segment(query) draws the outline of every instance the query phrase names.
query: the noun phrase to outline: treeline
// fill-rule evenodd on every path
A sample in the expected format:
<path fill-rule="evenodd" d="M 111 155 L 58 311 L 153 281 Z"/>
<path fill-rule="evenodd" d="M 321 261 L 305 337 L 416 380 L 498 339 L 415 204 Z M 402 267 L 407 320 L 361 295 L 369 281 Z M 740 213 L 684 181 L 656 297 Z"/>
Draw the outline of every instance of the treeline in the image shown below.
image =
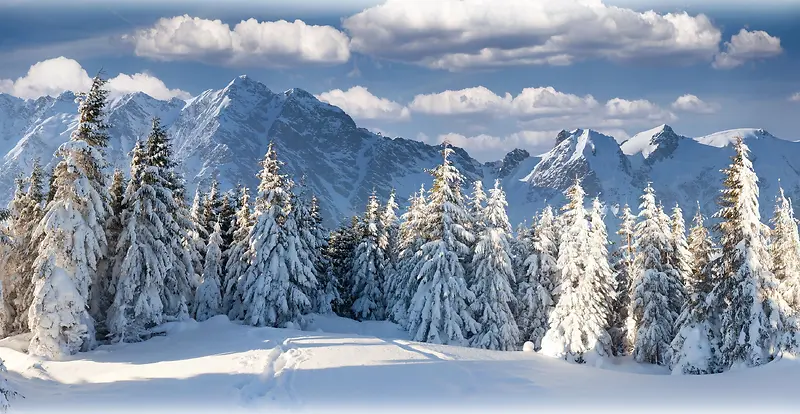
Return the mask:
<path fill-rule="evenodd" d="M 444 145 L 442 163 L 432 170 L 433 186 L 414 193 L 400 218 L 394 192 L 382 204 L 373 192 L 363 213 L 330 232 L 323 227 L 317 198 L 283 171 L 275 146 L 270 144 L 259 173 L 260 184 L 252 200 L 246 186 L 222 192 L 215 180 L 207 192 L 197 191 L 190 207 L 187 203 L 183 178 L 177 169 L 167 134 L 156 118 L 149 136 L 138 142 L 132 152 L 129 178 L 119 171 L 107 178 L 103 150 L 107 142 L 104 80 L 96 76 L 89 92 L 80 96 L 79 126 L 56 153 L 59 161 L 49 178 L 37 162 L 30 176 L 20 179 L 6 219 L 5 254 L 0 321 L 4 336 L 31 332 L 30 353 L 56 358 L 93 348 L 99 342 L 147 340 L 163 322 L 225 315 L 248 325 L 303 328 L 313 313 L 332 313 L 360 320 L 392 320 L 408 330 L 413 340 L 500 350 L 518 350 L 527 342 L 543 354 L 581 363 L 608 356 L 632 355 L 636 361 L 669 366 L 676 373 L 698 374 L 720 372 L 739 365 L 758 366 L 796 348 L 797 317 L 800 310 L 800 242 L 790 203 L 780 194 L 771 230 L 759 218 L 757 178 L 741 139 L 726 177 L 717 215 L 719 240 L 713 240 L 698 210 L 687 238 L 683 213 L 677 205 L 669 217 L 650 186 L 644 190 L 637 216 L 626 206 L 621 209 L 620 245 L 612 249 L 604 219 L 607 209 L 596 197 L 588 209 L 579 179 L 566 192 L 568 202 L 557 212 L 549 206 L 535 215 L 532 225 L 511 229 L 504 192 L 497 181 L 488 192 L 476 181 L 467 197 L 464 178 L 450 160 L 453 149 Z"/>

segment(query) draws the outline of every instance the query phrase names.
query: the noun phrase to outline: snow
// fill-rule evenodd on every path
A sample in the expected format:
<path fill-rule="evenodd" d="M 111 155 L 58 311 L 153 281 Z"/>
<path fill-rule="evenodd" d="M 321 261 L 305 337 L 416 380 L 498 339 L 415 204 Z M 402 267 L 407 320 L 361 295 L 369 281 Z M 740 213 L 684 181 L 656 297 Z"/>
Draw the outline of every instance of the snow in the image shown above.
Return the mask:
<path fill-rule="evenodd" d="M 714 147 L 721 148 L 735 143 L 736 137 L 742 137 L 744 141 L 749 144 L 748 140 L 760 139 L 768 137 L 776 139 L 766 131 L 762 129 L 750 128 L 740 128 L 717 132 L 704 136 L 695 138 L 696 141 L 702 144 Z"/>
<path fill-rule="evenodd" d="M 601 368 L 569 364 L 530 352 L 502 352 L 409 342 L 396 325 L 386 322 L 357 322 L 336 317 L 316 315 L 310 331 L 249 327 L 229 322 L 225 316 L 218 316 L 201 323 L 191 321 L 166 324 L 162 327 L 166 334 L 141 343 L 107 345 L 64 361 L 46 361 L 3 347 L 0 354 L 9 370 L 9 381 L 25 397 L 12 400 L 12 413 L 27 413 L 79 411 L 83 413 L 132 412 L 216 412 L 234 413 L 259 410 L 330 411 L 347 409 L 350 413 L 373 407 L 393 407 L 398 410 L 438 406 L 466 411 L 463 407 L 485 412 L 488 407 L 504 412 L 517 408 L 521 411 L 590 407 L 599 408 L 617 407 L 628 413 L 649 405 L 649 412 L 661 410 L 680 407 L 696 409 L 705 405 L 743 409 L 760 403 L 751 397 L 768 392 L 770 413 L 787 412 L 800 401 L 794 389 L 800 377 L 799 362 L 789 357 L 758 368 L 709 376 L 671 376 L 666 369 L 640 365 L 627 360 L 610 360 Z"/>
<path fill-rule="evenodd" d="M 629 156 L 640 154 L 646 159 L 659 145 L 652 142 L 652 138 L 667 127 L 664 123 L 654 128 L 636 134 L 621 144 L 620 146 L 623 152 L 624 153 Z"/>

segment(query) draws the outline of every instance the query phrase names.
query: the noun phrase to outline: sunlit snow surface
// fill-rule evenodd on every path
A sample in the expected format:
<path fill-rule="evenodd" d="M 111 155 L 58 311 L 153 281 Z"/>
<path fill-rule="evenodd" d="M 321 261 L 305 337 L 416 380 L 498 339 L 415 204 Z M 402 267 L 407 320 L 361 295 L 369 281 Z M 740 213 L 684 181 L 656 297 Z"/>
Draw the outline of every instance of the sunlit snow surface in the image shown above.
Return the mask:
<path fill-rule="evenodd" d="M 42 361 L 5 346 L 0 352 L 9 370 L 10 381 L 26 398 L 12 401 L 12 413 L 210 412 L 384 412 L 488 412 L 661 412 L 687 408 L 687 412 L 750 411 L 757 407 L 764 412 L 791 412 L 800 402 L 796 387 L 800 378 L 799 362 L 787 358 L 758 368 L 701 377 L 668 375 L 665 368 L 637 364 L 627 359 L 610 360 L 600 367 L 574 365 L 529 352 L 501 352 L 409 342 L 402 330 L 389 322 L 357 322 L 332 316 L 318 316 L 308 331 L 248 327 L 230 323 L 223 315 L 202 323 L 190 322 L 164 325 L 167 334 L 142 343 L 104 346 L 92 352 L 79 354 L 66 361 Z M 24 341 L 13 338 L 1 341 L 0 345 L 23 346 Z"/>

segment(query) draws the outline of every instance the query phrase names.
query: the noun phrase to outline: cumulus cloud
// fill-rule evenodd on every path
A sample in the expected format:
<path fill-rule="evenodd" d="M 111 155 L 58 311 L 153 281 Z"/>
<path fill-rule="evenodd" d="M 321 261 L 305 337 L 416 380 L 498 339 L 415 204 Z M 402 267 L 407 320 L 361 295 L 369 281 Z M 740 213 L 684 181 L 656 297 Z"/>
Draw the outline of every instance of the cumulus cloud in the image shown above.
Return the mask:
<path fill-rule="evenodd" d="M 725 43 L 723 50 L 717 55 L 712 65 L 718 69 L 730 69 L 741 65 L 750 60 L 764 59 L 776 56 L 782 53 L 781 42 L 779 38 L 770 35 L 764 31 L 749 31 L 743 28 L 740 32 L 732 36 L 730 41 Z"/>
<path fill-rule="evenodd" d="M 91 78 L 85 69 L 75 60 L 63 57 L 59 57 L 39 62 L 30 67 L 27 74 L 14 80 L 8 79 L 0 79 L 0 91 L 25 99 L 36 98 L 43 96 L 56 96 L 65 91 L 79 92 L 88 90 L 91 84 Z M 136 73 L 132 75 L 120 74 L 115 77 L 108 79 L 107 88 L 112 96 L 135 92 L 143 92 L 155 98 L 164 100 L 176 97 L 184 99 L 191 97 L 189 93 L 178 89 L 170 89 L 159 79 L 149 74 L 143 73 Z"/>
<path fill-rule="evenodd" d="M 526 88 L 514 98 L 509 92 L 501 96 L 482 86 L 457 90 L 449 90 L 438 93 L 417 95 L 408 107 L 413 111 L 433 115 L 449 115 L 482 114 L 502 117 L 507 116 L 514 116 L 522 118 L 530 117 L 551 116 L 568 113 L 583 113 L 588 112 L 597 107 L 598 103 L 591 95 L 581 96 L 560 92 L 551 87 Z"/>
<path fill-rule="evenodd" d="M 390 0 L 344 19 L 343 26 L 350 34 L 352 50 L 379 57 L 450 70 L 511 65 L 567 65 L 583 59 L 603 59 L 613 61 L 628 61 L 645 58 L 658 58 L 680 62 L 710 62 L 719 49 L 722 32 L 704 15 L 691 16 L 685 13 L 658 14 L 652 11 L 642 12 L 604 5 L 601 1 L 573 0 L 514 0 L 503 2 L 502 7 L 488 7 L 483 0 L 450 0 L 419 2 Z"/>
<path fill-rule="evenodd" d="M 797 92 L 790 96 L 789 100 L 793 102 L 800 102 L 800 92 Z"/>
<path fill-rule="evenodd" d="M 159 19 L 152 27 L 124 36 L 123 40 L 132 44 L 136 55 L 160 60 L 190 60 L 224 64 L 232 66 L 287 67 L 299 65 L 318 64 L 340 64 L 348 61 L 350 57 L 349 39 L 345 34 L 330 26 L 307 25 L 302 19 L 289 22 L 284 20 L 260 22 L 252 18 L 238 23 L 233 28 L 219 20 L 212 20 L 184 15 Z"/>
<path fill-rule="evenodd" d="M 614 98 L 606 102 L 605 106 L 606 114 L 612 119 L 631 119 L 629 118 L 644 119 L 657 122 L 664 120 L 672 120 L 676 118 L 675 115 L 663 109 L 650 101 L 641 99 L 637 100 L 628 100 L 620 98 Z"/>
<path fill-rule="evenodd" d="M 672 109 L 678 111 L 689 112 L 703 114 L 710 114 L 715 113 L 718 109 L 718 105 L 706 102 L 695 95 L 691 94 L 686 94 L 677 98 L 671 105 Z"/>
<path fill-rule="evenodd" d="M 485 134 L 470 136 L 454 133 L 443 134 L 433 137 L 423 134 L 417 136 L 418 140 L 432 144 L 440 144 L 446 141 L 455 146 L 463 148 L 469 152 L 472 156 L 481 161 L 496 161 L 515 148 L 526 149 L 534 155 L 549 150 L 554 144 L 558 131 L 530 131 L 524 130 L 502 137 Z"/>
<path fill-rule="evenodd" d="M 405 120 L 409 119 L 410 115 L 409 109 L 398 103 L 385 98 L 378 97 L 371 93 L 367 88 L 360 86 L 355 86 L 345 91 L 338 89 L 333 90 L 317 95 L 318 99 L 336 106 L 342 109 L 349 115 L 356 119 L 372 120 L 376 119 L 387 120 Z"/>

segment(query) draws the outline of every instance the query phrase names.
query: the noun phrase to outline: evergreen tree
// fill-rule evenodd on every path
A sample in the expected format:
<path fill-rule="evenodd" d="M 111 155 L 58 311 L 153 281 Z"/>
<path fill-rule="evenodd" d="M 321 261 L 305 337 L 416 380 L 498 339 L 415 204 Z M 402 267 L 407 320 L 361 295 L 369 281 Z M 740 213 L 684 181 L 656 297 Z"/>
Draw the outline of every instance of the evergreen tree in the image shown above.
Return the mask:
<path fill-rule="evenodd" d="M 96 75 L 88 93 L 79 95 L 79 122 L 69 141 L 60 146 L 55 155 L 61 159 L 53 173 L 53 199 L 47 204 L 41 221 L 34 232 L 34 238 L 41 239 L 34 267 L 35 289 L 28 320 L 33 334 L 29 348 L 29 354 L 57 358 L 94 347 L 95 323 L 87 311 L 93 282 L 96 278 L 96 265 L 107 253 L 107 243 L 104 230 L 106 218 L 110 211 L 107 178 L 104 173 L 105 163 L 102 149 L 108 140 L 103 114 L 107 93 L 104 88 L 105 80 Z"/>
<path fill-rule="evenodd" d="M 31 176 L 26 180 L 18 180 L 18 186 L 8 212 L 9 229 L 8 250 L 5 273 L 2 281 L 3 295 L 8 314 L 8 319 L 3 331 L 6 335 L 25 332 L 29 330 L 28 317 L 28 311 L 33 299 L 33 282 L 32 278 L 37 247 L 40 240 L 33 237 L 34 229 L 42 219 L 45 195 L 43 190 L 44 172 L 38 160 L 34 159 Z"/>
<path fill-rule="evenodd" d="M 305 185 L 305 175 L 301 180 L 298 195 L 293 195 L 292 212 L 298 227 L 298 235 L 300 239 L 302 248 L 311 261 L 313 277 L 318 281 L 306 294 L 312 305 L 311 312 L 316 312 L 320 310 L 327 311 L 330 307 L 330 302 L 325 306 L 326 296 L 320 276 L 326 271 L 322 262 L 322 253 L 325 243 L 325 239 L 321 227 L 321 217 L 319 217 L 318 206 L 313 207 L 318 211 L 312 215 L 312 201 L 308 196 L 308 189 Z"/>
<path fill-rule="evenodd" d="M 518 322 L 523 341 L 531 341 L 534 345 L 534 350 L 540 350 L 542 340 L 548 329 L 548 320 L 555 304 L 552 295 L 554 288 L 554 281 L 557 276 L 558 268 L 557 264 L 558 252 L 556 237 L 554 232 L 555 218 L 552 208 L 548 204 L 542 212 L 536 225 L 536 229 L 533 233 L 533 244 L 530 255 L 524 260 L 522 278 L 519 288 L 520 292 Z"/>
<path fill-rule="evenodd" d="M 189 250 L 192 255 L 192 262 L 195 274 L 202 275 L 204 270 L 203 261 L 205 253 L 205 241 L 207 237 L 205 226 L 203 224 L 202 196 L 200 187 L 197 186 L 190 210 L 190 221 L 188 235 Z"/>
<path fill-rule="evenodd" d="M 469 336 L 477 331 L 477 324 L 470 313 L 469 306 L 475 299 L 467 287 L 463 262 L 469 253 L 468 245 L 474 241 L 474 236 L 469 232 L 470 216 L 465 205 L 461 188 L 464 178 L 448 157 L 454 152 L 448 144 L 443 148 L 443 163 L 432 171 L 434 182 L 429 194 L 429 201 L 421 226 L 425 242 L 422 246 L 413 271 L 418 286 L 409 306 L 408 317 L 408 329 L 413 340 L 445 344 L 463 344 Z"/>
<path fill-rule="evenodd" d="M 773 226 L 771 243 L 769 247 L 772 265 L 772 271 L 779 284 L 779 290 L 790 309 L 792 314 L 796 315 L 800 314 L 800 240 L 797 223 L 795 219 L 791 202 L 785 197 L 783 189 L 779 187 L 779 193 L 772 222 Z"/>
<path fill-rule="evenodd" d="M 382 267 L 384 270 L 384 282 L 381 288 L 384 293 L 384 297 L 386 305 L 386 316 L 388 317 L 396 302 L 397 297 L 394 291 L 397 284 L 398 260 L 399 253 L 398 248 L 399 227 L 397 213 L 396 213 L 398 206 L 395 200 L 395 191 L 392 190 L 386 203 L 380 213 L 378 230 L 379 228 L 378 246 L 384 253 Z"/>
<path fill-rule="evenodd" d="M 634 321 L 635 333 L 633 356 L 636 361 L 662 365 L 669 363 L 671 349 L 670 344 L 674 336 L 675 323 L 679 315 L 672 307 L 676 287 L 679 282 L 674 280 L 676 274 L 667 261 L 672 250 L 671 237 L 665 222 L 663 212 L 656 203 L 655 192 L 649 183 L 641 199 L 639 218 L 635 231 L 636 249 L 635 268 L 637 273 L 634 277 L 631 305 L 631 315 Z"/>
<path fill-rule="evenodd" d="M 735 153 L 730 167 L 724 170 L 725 175 L 724 186 L 719 202 L 720 208 L 716 215 L 720 220 L 718 227 L 722 247 L 721 280 L 712 293 L 716 299 L 719 328 L 721 335 L 719 368 L 724 369 L 736 366 L 754 366 L 766 363 L 774 357 L 781 334 L 779 308 L 776 303 L 776 279 L 770 271 L 769 256 L 764 239 L 767 230 L 760 220 L 758 197 L 759 193 L 757 176 L 748 157 L 749 150 L 739 137 L 734 146 Z"/>
<path fill-rule="evenodd" d="M 312 260 L 302 246 L 295 217 L 291 214 L 292 206 L 291 182 L 284 176 L 280 174 L 281 163 L 278 159 L 272 143 L 270 143 L 260 176 L 259 196 L 256 202 L 256 219 L 250 238 L 252 263 L 248 268 L 244 282 L 239 284 L 241 292 L 244 322 L 254 326 L 271 326 L 276 327 L 293 326 L 303 322 L 303 316 L 311 310 L 312 303 L 305 293 L 316 288 L 317 282 L 314 277 Z"/>
<path fill-rule="evenodd" d="M 195 319 L 198 321 L 203 321 L 208 319 L 221 313 L 221 285 L 220 278 L 223 272 L 222 261 L 222 254 L 221 245 L 223 244 L 221 227 L 218 222 L 214 227 L 214 230 L 209 237 L 204 263 L 205 267 L 202 280 L 197 289 L 195 301 L 196 307 Z"/>
<path fill-rule="evenodd" d="M 109 248 L 108 260 L 101 262 L 102 266 L 99 266 L 98 272 L 103 272 L 104 277 L 100 279 L 101 284 L 97 290 L 99 294 L 95 296 L 92 304 L 95 308 L 94 314 L 99 314 L 110 307 L 114 298 L 118 276 L 118 268 L 120 264 L 116 263 L 117 258 L 116 251 L 119 238 L 124 229 L 122 219 L 122 213 L 124 209 L 124 202 L 125 194 L 128 184 L 123 172 L 119 169 L 115 169 L 112 179 L 112 183 L 109 190 L 111 213 L 108 218 L 105 230 Z M 103 324 L 98 324 L 98 331 L 105 331 L 106 326 L 105 321 L 96 321 Z"/>
<path fill-rule="evenodd" d="M 328 245 L 325 251 L 325 256 L 329 264 L 331 275 L 331 279 L 335 283 L 338 299 L 332 303 L 333 310 L 337 315 L 345 317 L 353 317 L 352 312 L 352 306 L 353 302 L 351 294 L 352 288 L 352 284 L 349 278 L 353 265 L 353 259 L 355 250 L 359 243 L 361 231 L 361 221 L 359 217 L 353 216 L 349 223 L 344 224 L 335 230 L 331 232 Z"/>
<path fill-rule="evenodd" d="M 363 219 L 363 231 L 360 242 L 355 251 L 351 279 L 353 283 L 352 295 L 354 299 L 352 310 L 357 320 L 384 320 L 386 304 L 383 289 L 386 272 L 385 263 L 386 265 L 385 251 L 380 247 L 379 220 L 380 207 L 374 192 L 369 199 Z"/>
<path fill-rule="evenodd" d="M 673 267 L 679 272 L 680 280 L 684 286 L 681 294 L 685 293 L 686 280 L 691 272 L 691 254 L 688 248 L 688 244 L 686 234 L 685 223 L 682 210 L 677 203 L 673 209 L 673 213 L 671 217 L 671 232 L 673 244 Z"/>
<path fill-rule="evenodd" d="M 555 290 L 560 297 L 550 317 L 548 329 L 542 341 L 541 353 L 553 357 L 581 363 L 611 354 L 611 340 L 606 328 L 608 317 L 604 308 L 599 308 L 596 304 L 605 294 L 597 280 L 598 268 L 591 255 L 595 249 L 590 231 L 590 224 L 583 204 L 585 194 L 578 178 L 566 192 L 568 202 L 564 209 L 561 222 L 565 227 L 562 232 L 557 264 L 560 270 L 560 283 Z"/>
<path fill-rule="evenodd" d="M 674 374 L 708 374 L 714 372 L 713 362 L 718 349 L 707 298 L 713 287 L 712 269 L 711 262 L 714 252 L 714 246 L 710 235 L 703 222 L 704 220 L 698 205 L 698 210 L 694 218 L 694 225 L 691 230 L 688 239 L 688 249 L 690 253 L 689 272 L 685 280 L 685 286 L 687 298 L 686 304 L 677 322 L 677 333 L 671 344 L 672 352 L 670 367 Z"/>
<path fill-rule="evenodd" d="M 214 230 L 214 226 L 220 215 L 222 207 L 222 200 L 220 196 L 219 185 L 218 179 L 214 178 L 208 193 L 203 199 L 202 203 L 201 224 L 204 229 L 204 234 L 207 236 L 203 239 L 207 242 L 208 238 Z"/>
<path fill-rule="evenodd" d="M 409 200 L 409 205 L 406 212 L 401 217 L 402 221 L 400 225 L 398 240 L 398 258 L 397 269 L 388 290 L 387 294 L 394 297 L 394 302 L 390 314 L 390 318 L 402 326 L 407 326 L 408 320 L 408 312 L 411 300 L 417 289 L 418 285 L 414 270 L 424 242 L 422 227 L 427 204 L 423 185 L 418 192 L 412 195 Z"/>
<path fill-rule="evenodd" d="M 226 192 L 221 199 L 218 219 L 221 231 L 221 241 L 220 248 L 223 254 L 228 251 L 233 241 L 233 230 L 236 213 L 235 196 Z"/>
<path fill-rule="evenodd" d="M 614 270 L 616 274 L 616 298 L 613 303 L 611 327 L 609 331 L 612 341 L 615 356 L 626 355 L 632 351 L 635 329 L 633 321 L 629 314 L 631 298 L 631 286 L 632 278 L 635 272 L 634 263 L 635 256 L 634 235 L 637 217 L 632 214 L 628 204 L 624 205 L 620 214 L 620 227 L 617 232 L 621 241 L 620 247 L 615 252 L 615 259 Z"/>
<path fill-rule="evenodd" d="M 318 282 L 318 293 L 316 296 L 316 301 L 313 305 L 313 310 L 318 313 L 323 314 L 328 314 L 333 313 L 333 305 L 340 301 L 339 285 L 329 258 L 325 253 L 328 249 L 328 239 L 325 234 L 322 217 L 320 211 L 318 200 L 316 196 L 312 196 L 310 208 L 310 214 L 312 226 L 312 230 L 315 241 L 314 260 Z"/>
<path fill-rule="evenodd" d="M 497 180 L 479 220 L 484 224 L 475 246 L 472 265 L 475 273 L 470 289 L 476 298 L 470 307 L 479 327 L 470 342 L 473 347 L 497 350 L 514 350 L 521 337 L 510 306 L 514 299 L 511 282 L 514 278 L 511 250 L 511 227 L 506 214 L 507 202 L 498 180 Z"/>
<path fill-rule="evenodd" d="M 239 208 L 235 215 L 233 241 L 226 255 L 224 290 L 222 308 L 222 312 L 228 315 L 230 319 L 243 319 L 241 312 L 242 297 L 238 295 L 239 291 L 238 286 L 245 276 L 250 263 L 249 246 L 250 241 L 249 237 L 254 224 L 254 218 L 251 210 L 249 190 L 247 187 L 241 187 L 238 204 Z"/>
<path fill-rule="evenodd" d="M 616 278 L 609 262 L 608 248 L 609 242 L 603 214 L 604 208 L 597 196 L 593 201 L 593 205 L 590 214 L 589 256 L 586 277 L 592 293 L 587 296 L 585 300 L 589 301 L 589 308 L 593 310 L 590 314 L 592 327 L 601 337 L 610 339 L 609 329 L 614 321 L 613 315 L 614 305 L 616 298 Z M 609 356 L 613 351 L 609 342 L 608 346 Z"/>

